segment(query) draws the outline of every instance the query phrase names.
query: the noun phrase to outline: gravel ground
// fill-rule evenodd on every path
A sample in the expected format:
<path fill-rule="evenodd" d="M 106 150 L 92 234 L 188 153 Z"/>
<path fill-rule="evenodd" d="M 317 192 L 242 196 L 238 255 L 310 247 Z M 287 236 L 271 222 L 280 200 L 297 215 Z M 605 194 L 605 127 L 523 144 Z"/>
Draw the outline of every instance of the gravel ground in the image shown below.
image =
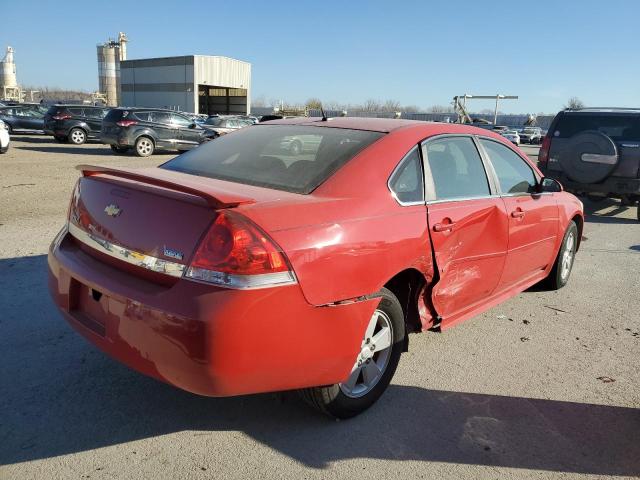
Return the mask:
<path fill-rule="evenodd" d="M 444 333 L 412 335 L 409 353 L 404 355 L 391 387 L 374 407 L 354 420 L 335 422 L 313 412 L 291 394 L 214 399 L 194 396 L 137 374 L 101 354 L 68 327 L 51 303 L 46 288 L 46 253 L 48 244 L 63 223 L 71 190 L 78 175 L 73 166 L 83 163 L 130 167 L 156 165 L 173 157 L 169 153 L 143 160 L 130 156 L 114 156 L 107 147 L 95 143 L 79 147 L 57 144 L 42 136 L 14 136 L 11 150 L 0 159 L 0 479 L 132 478 L 165 479 L 184 478 L 419 478 L 631 478 L 640 475 L 640 274 L 640 227 L 633 210 L 608 201 L 586 205 L 589 218 L 569 286 L 555 293 L 532 289 L 478 317 Z"/>

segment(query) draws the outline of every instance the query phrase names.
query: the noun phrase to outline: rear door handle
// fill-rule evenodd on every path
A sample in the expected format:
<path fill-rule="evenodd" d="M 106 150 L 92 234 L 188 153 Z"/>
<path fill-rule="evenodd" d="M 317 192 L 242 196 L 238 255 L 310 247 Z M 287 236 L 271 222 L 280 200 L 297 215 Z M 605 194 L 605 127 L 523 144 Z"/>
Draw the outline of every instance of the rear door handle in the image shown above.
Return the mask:
<path fill-rule="evenodd" d="M 511 212 L 511 216 L 514 218 L 522 218 L 525 216 L 525 212 L 519 209 Z"/>
<path fill-rule="evenodd" d="M 433 229 L 435 232 L 439 232 L 450 231 L 454 229 L 455 223 L 451 222 L 452 223 L 445 223 L 447 224 L 442 223 L 438 223 L 434 224 Z"/>

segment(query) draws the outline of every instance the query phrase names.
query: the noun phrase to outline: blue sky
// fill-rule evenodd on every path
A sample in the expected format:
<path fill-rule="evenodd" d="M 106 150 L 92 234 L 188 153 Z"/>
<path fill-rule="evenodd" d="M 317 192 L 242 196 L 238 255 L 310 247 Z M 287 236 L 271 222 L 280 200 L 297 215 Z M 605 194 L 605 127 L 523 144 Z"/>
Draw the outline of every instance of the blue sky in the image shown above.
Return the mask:
<path fill-rule="evenodd" d="M 113 1 L 70 3 L 69 2 L 2 1 L 3 18 L 0 30 L 0 48 L 14 46 L 19 83 L 26 85 L 72 88 L 92 91 L 97 88 L 96 44 L 123 31 L 129 35 L 129 59 L 189 54 L 227 55 L 253 63 L 253 96 L 302 102 L 311 97 L 344 103 L 361 103 L 369 98 L 391 100 L 422 107 L 450 102 L 453 95 L 468 93 L 483 95 L 499 93 L 520 96 L 520 100 L 501 103 L 504 112 L 552 113 L 561 108 L 568 98 L 575 95 L 591 106 L 640 106 L 640 1 L 632 0 L 541 0 L 505 2 L 450 0 L 445 1 L 268 1 L 223 2 L 195 1 Z M 474 111 L 491 107 L 491 102 L 473 102 Z"/>

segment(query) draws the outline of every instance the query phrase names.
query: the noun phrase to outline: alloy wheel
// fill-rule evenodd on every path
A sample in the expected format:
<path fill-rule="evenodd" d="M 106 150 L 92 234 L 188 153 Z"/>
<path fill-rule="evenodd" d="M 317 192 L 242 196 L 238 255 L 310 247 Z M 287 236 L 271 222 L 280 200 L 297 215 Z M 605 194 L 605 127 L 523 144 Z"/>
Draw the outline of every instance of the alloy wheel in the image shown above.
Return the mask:
<path fill-rule="evenodd" d="M 575 253 L 574 249 L 575 245 L 575 235 L 572 231 L 567 237 L 564 250 L 562 254 L 561 267 L 561 277 L 563 280 L 567 279 L 571 269 L 574 258 Z"/>
<path fill-rule="evenodd" d="M 138 152 L 143 156 L 147 156 L 151 154 L 153 150 L 153 146 L 152 142 L 148 139 L 144 138 L 141 138 L 137 143 L 136 147 Z"/>
<path fill-rule="evenodd" d="M 361 349 L 348 379 L 339 385 L 343 394 L 351 398 L 363 397 L 373 389 L 383 375 L 388 365 L 392 349 L 393 335 L 393 328 L 391 320 L 387 314 L 380 310 L 376 310 L 373 315 L 368 325 L 361 345 Z"/>
<path fill-rule="evenodd" d="M 85 133 L 81 130 L 75 130 L 71 131 L 71 135 L 70 137 L 73 143 L 76 144 L 81 144 L 85 142 L 86 137 Z"/>

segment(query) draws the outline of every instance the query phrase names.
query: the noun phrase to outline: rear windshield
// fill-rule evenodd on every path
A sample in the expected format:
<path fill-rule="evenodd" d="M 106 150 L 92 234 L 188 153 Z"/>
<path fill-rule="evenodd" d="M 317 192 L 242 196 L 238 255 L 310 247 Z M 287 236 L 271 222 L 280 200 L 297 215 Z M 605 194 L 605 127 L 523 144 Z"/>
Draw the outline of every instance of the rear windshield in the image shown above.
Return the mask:
<path fill-rule="evenodd" d="M 240 130 L 235 133 L 222 136 L 182 155 L 162 165 L 161 168 L 200 176 L 265 187 L 297 193 L 307 194 L 314 190 L 361 150 L 384 135 L 378 132 L 353 130 L 324 127 L 280 125 L 261 125 Z"/>
<path fill-rule="evenodd" d="M 560 138 L 568 138 L 585 131 L 597 131 L 606 135 L 615 140 L 640 140 L 640 115 L 610 114 L 583 114 L 575 113 L 573 114 L 565 114 L 561 116 L 555 128 L 553 135 Z"/>
<path fill-rule="evenodd" d="M 118 121 L 122 118 L 123 114 L 126 111 L 117 109 L 113 109 L 109 111 L 105 117 L 105 120 L 108 121 L 114 122 Z"/>

